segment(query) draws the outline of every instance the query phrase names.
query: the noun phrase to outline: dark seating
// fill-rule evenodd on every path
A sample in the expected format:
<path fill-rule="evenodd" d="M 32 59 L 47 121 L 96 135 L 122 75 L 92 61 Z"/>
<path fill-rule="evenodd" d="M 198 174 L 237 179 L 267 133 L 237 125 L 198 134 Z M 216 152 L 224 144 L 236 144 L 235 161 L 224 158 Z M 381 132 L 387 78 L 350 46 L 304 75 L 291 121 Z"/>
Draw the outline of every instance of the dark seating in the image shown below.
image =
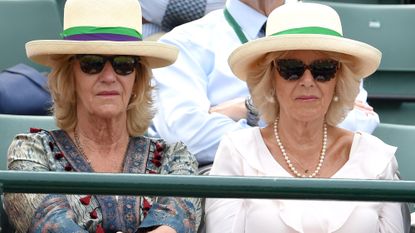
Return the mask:
<path fill-rule="evenodd" d="M 415 173 L 414 169 L 415 159 L 415 152 L 414 148 L 415 136 L 415 126 L 411 125 L 389 124 L 382 123 L 376 129 L 373 134 L 387 143 L 394 146 L 398 147 L 396 154 L 396 157 L 399 165 L 399 169 L 401 174 L 401 179 L 406 180 L 411 180 L 415 181 Z"/>
<path fill-rule="evenodd" d="M 1 56 L 0 63 L 0 70 L 13 66 L 19 63 L 24 63 L 43 71 L 49 70 L 47 68 L 33 63 L 27 59 L 25 49 L 25 43 L 31 40 L 37 39 L 54 38 L 58 38 L 62 29 L 62 25 L 58 9 L 57 2 L 54 0 L 12 0 L 0 0 L 0 30 L 1 28 L 0 45 Z"/>
<path fill-rule="evenodd" d="M 7 170 L 7 151 L 10 144 L 14 136 L 19 133 L 28 133 L 30 128 L 35 128 L 52 129 L 56 128 L 54 118 L 51 116 L 42 116 L 20 115 L 0 114 L 0 166 L 0 170 Z"/>
<path fill-rule="evenodd" d="M 401 4 L 365 4 L 343 3 L 324 1 L 319 2 L 329 5 L 335 9 L 339 14 L 341 18 L 343 26 L 343 33 L 345 37 L 359 40 L 370 44 L 381 50 L 383 54 L 381 64 L 378 70 L 372 76 L 365 80 L 365 89 L 369 92 L 368 100 L 387 100 L 395 102 L 415 102 L 415 55 L 414 51 L 415 45 L 415 30 L 411 29 L 415 20 L 415 5 Z"/>

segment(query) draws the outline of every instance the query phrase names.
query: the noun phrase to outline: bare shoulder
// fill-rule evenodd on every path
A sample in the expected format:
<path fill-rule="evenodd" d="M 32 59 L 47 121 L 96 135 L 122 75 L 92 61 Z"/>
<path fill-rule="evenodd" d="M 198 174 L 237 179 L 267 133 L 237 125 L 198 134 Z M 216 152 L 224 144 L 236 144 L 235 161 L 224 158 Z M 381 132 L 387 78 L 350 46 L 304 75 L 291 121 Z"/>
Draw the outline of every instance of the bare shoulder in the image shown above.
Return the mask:
<path fill-rule="evenodd" d="M 354 136 L 354 132 L 337 127 L 330 127 L 328 133 L 331 134 L 330 137 L 335 144 L 338 144 L 347 145 L 351 146 L 353 141 Z"/>
<path fill-rule="evenodd" d="M 330 152 L 339 158 L 336 159 L 342 160 L 345 162 L 348 160 L 351 149 L 353 142 L 354 137 L 354 133 L 350 131 L 341 128 L 335 127 L 330 127 L 328 133 L 329 139 L 328 146 L 329 152 Z"/>
<path fill-rule="evenodd" d="M 353 141 L 354 136 L 353 132 L 336 127 L 330 126 L 328 129 L 328 144 L 325 163 L 326 165 L 321 172 L 321 177 L 330 177 L 334 175 L 337 171 L 343 167 L 345 163 L 349 160 L 350 153 Z"/>

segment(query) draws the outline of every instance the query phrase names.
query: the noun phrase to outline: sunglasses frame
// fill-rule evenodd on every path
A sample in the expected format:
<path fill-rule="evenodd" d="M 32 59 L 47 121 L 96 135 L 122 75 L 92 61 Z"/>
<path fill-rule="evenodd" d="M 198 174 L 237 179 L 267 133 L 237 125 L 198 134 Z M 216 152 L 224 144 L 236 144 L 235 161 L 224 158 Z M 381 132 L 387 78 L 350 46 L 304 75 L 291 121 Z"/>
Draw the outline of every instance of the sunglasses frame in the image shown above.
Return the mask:
<path fill-rule="evenodd" d="M 314 80 L 320 82 L 327 82 L 334 78 L 335 78 L 337 72 L 340 66 L 340 62 L 336 60 L 327 58 L 328 59 L 317 59 L 313 61 L 309 64 L 305 64 L 302 60 L 298 59 L 278 59 L 274 60 L 274 64 L 279 74 L 284 80 L 291 81 L 295 81 L 301 79 L 307 69 L 310 70 Z M 283 62 L 291 62 L 289 61 L 296 62 L 301 65 L 290 70 L 286 66 L 283 70 L 281 67 Z M 317 65 L 327 62 L 331 66 L 330 69 L 319 69 Z M 326 66 L 322 68 L 327 68 Z"/>
<path fill-rule="evenodd" d="M 134 72 L 135 68 L 136 70 L 140 61 L 140 57 L 136 56 L 128 55 L 113 55 L 109 56 L 94 54 L 78 54 L 73 57 L 73 58 L 77 59 L 79 62 L 81 70 L 86 74 L 91 75 L 99 74 L 103 69 L 104 68 L 106 63 L 109 61 L 115 73 L 122 76 L 126 76 Z M 118 64 L 115 60 L 115 59 L 120 57 L 124 57 L 133 58 L 134 63 L 128 63 L 128 65 L 132 65 L 132 69 L 126 69 L 124 72 L 121 68 L 126 66 L 122 66 L 118 67 L 120 63 Z M 88 56 L 101 58 L 103 60 L 101 65 L 100 63 L 99 66 L 95 67 L 88 67 L 88 65 L 91 66 L 91 63 L 86 63 L 83 59 Z M 96 70 L 92 72 L 91 72 L 94 68 Z M 95 63 L 95 65 L 97 64 L 99 63 Z"/>

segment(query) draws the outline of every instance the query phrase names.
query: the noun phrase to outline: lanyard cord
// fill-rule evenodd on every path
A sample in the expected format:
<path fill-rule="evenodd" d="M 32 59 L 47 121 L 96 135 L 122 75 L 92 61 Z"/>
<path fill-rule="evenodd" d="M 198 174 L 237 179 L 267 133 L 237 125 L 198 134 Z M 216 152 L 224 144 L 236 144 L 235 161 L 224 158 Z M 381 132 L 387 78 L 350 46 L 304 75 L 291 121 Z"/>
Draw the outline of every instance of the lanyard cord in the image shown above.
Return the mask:
<path fill-rule="evenodd" d="M 229 24 L 231 26 L 238 37 L 241 43 L 243 44 L 247 42 L 248 42 L 248 40 L 242 30 L 240 26 L 232 16 L 226 8 L 224 10 L 224 14 L 225 18 Z"/>

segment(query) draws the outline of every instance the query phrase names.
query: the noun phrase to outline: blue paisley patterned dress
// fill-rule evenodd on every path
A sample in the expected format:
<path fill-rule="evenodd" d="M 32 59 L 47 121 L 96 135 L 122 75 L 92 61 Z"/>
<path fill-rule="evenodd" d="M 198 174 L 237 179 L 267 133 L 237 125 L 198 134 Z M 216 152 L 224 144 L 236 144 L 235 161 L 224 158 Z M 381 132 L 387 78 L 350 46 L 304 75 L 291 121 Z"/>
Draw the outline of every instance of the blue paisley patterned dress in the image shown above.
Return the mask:
<path fill-rule="evenodd" d="M 199 224 L 201 213 L 200 200 L 195 198 L 154 197 L 89 195 L 35 194 L 17 194 L 7 193 L 5 197 L 5 207 L 11 222 L 17 232 L 94 232 L 99 233 L 120 232 L 145 232 L 161 225 L 169 225 L 179 233 L 195 232 Z M 8 170 L 45 171 L 72 172 L 93 172 L 92 168 L 81 154 L 69 136 L 63 130 L 49 131 L 31 129 L 31 133 L 17 135 L 10 146 L 8 153 Z M 182 143 L 169 145 L 160 139 L 144 137 L 130 137 L 123 165 L 123 173 L 156 174 L 176 174 L 185 175 L 196 174 L 197 168 L 197 162 Z"/>

